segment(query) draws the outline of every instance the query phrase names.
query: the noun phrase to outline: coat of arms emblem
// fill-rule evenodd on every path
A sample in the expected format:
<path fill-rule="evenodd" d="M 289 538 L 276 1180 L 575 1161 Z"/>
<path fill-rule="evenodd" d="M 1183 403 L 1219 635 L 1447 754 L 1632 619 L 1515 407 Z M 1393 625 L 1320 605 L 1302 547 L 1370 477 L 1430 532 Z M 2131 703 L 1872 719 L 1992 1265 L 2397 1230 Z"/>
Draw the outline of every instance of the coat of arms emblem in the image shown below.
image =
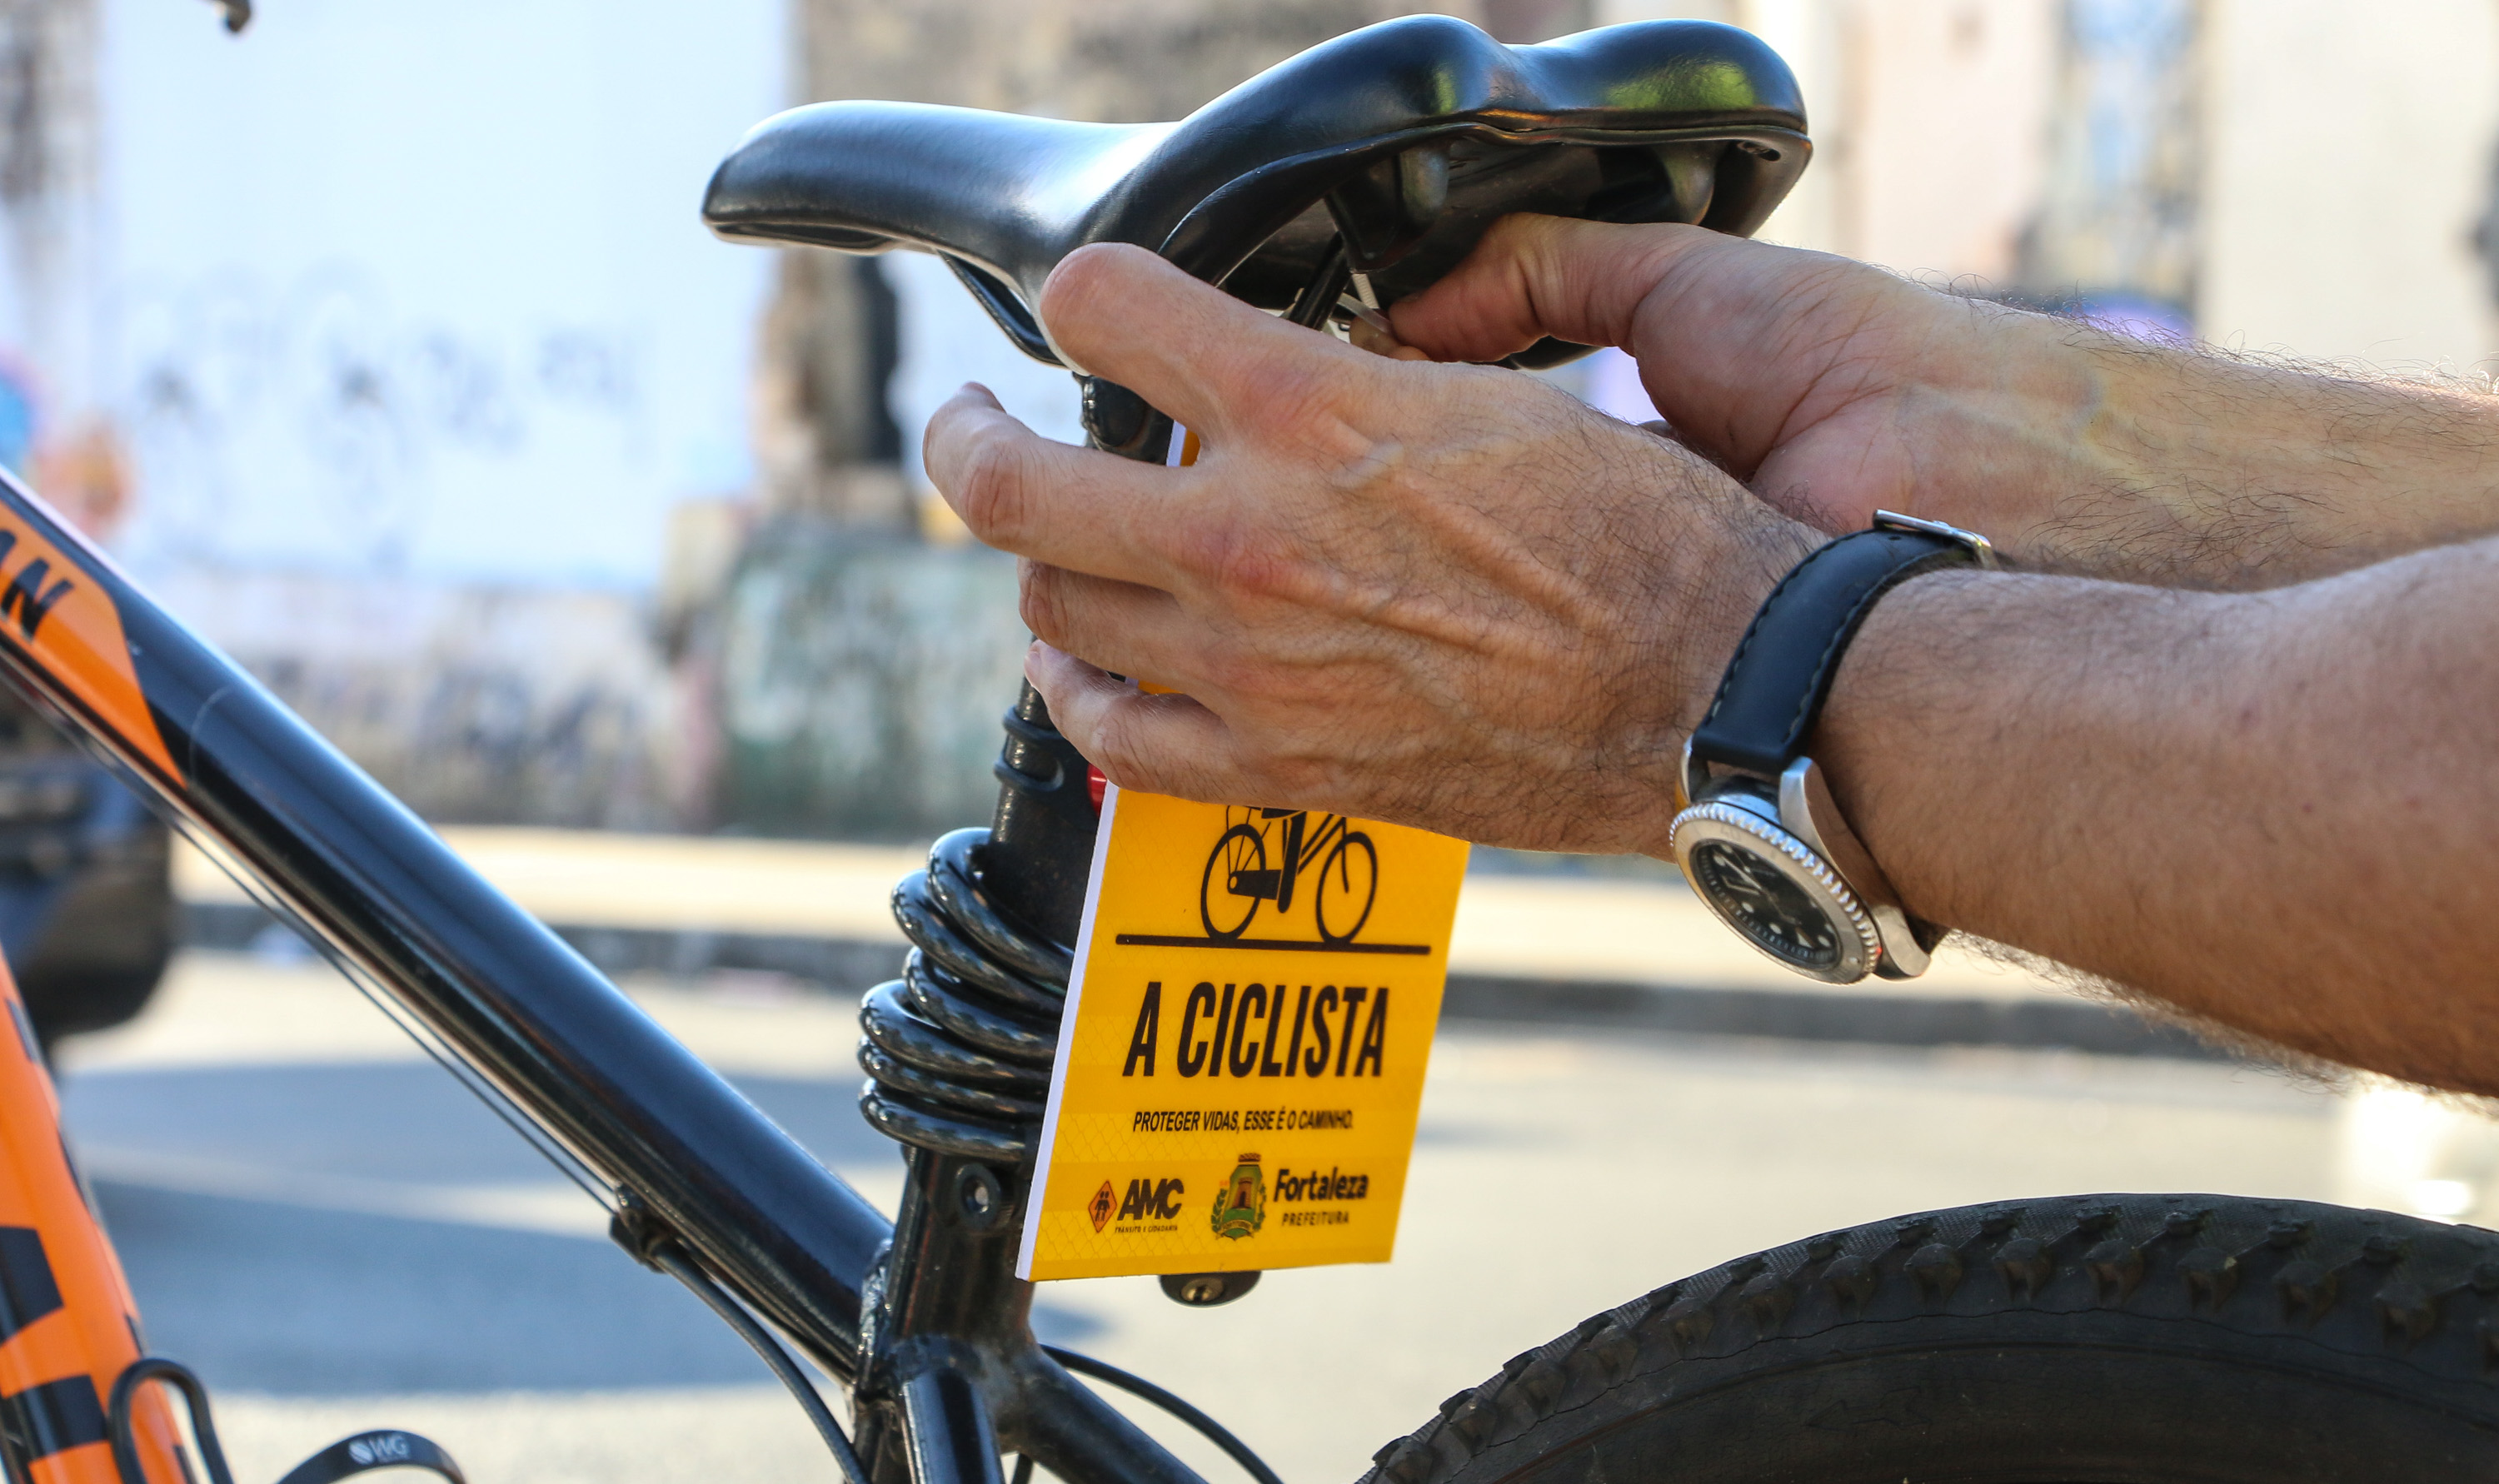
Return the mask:
<path fill-rule="evenodd" d="M 1263 1223 L 1264 1192 L 1263 1175 L 1256 1153 L 1244 1153 L 1229 1178 L 1218 1190 L 1213 1212 L 1212 1229 L 1218 1238 L 1237 1240 L 1252 1236 Z"/>

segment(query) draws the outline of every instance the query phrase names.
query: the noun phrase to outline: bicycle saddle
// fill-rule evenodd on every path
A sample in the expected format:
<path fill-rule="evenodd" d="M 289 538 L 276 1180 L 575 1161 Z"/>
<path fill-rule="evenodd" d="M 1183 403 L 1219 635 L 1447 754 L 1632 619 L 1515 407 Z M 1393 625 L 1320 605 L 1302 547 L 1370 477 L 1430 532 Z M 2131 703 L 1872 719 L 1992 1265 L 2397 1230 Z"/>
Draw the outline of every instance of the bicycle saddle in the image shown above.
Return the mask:
<path fill-rule="evenodd" d="M 1389 305 L 1449 272 L 1498 216 L 1524 210 L 1623 222 L 1691 221 L 1737 235 L 1755 231 L 1799 177 L 1810 151 L 1796 81 L 1775 53 L 1745 31 L 1703 20 L 1627 23 L 1535 46 L 1506 47 L 1461 19 L 1416 15 L 1353 31 L 1268 69 L 1174 124 L 1095 124 L 898 102 L 840 101 L 790 110 L 760 124 L 716 170 L 703 203 L 705 222 L 724 239 L 802 243 L 866 254 L 901 246 L 939 253 L 1023 351 L 1057 365 L 1030 308 L 1053 267 L 1078 246 L 1103 241 L 1135 243 L 1265 309 L 1288 309 L 1320 296 L 1332 269 Z M 1548 341 L 1540 365 L 1584 350 Z M 1328 291 L 1307 323 L 1336 309 Z"/>

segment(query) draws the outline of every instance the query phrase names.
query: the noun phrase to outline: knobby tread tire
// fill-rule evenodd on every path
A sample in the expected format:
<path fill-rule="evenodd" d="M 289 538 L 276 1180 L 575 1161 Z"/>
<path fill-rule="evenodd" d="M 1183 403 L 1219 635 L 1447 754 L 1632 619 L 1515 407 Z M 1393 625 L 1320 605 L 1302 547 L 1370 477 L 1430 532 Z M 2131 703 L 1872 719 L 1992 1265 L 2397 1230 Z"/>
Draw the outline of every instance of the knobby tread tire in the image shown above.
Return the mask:
<path fill-rule="evenodd" d="M 1595 1316 L 1448 1400 L 1421 1429 L 1381 1448 L 1362 1484 L 2265 1484 L 2379 1479 L 2418 1484 L 2499 1480 L 2499 1232 L 2301 1201 L 2133 1194 L 2038 1199 L 1933 1211 L 1827 1234 L 1727 1263 Z"/>

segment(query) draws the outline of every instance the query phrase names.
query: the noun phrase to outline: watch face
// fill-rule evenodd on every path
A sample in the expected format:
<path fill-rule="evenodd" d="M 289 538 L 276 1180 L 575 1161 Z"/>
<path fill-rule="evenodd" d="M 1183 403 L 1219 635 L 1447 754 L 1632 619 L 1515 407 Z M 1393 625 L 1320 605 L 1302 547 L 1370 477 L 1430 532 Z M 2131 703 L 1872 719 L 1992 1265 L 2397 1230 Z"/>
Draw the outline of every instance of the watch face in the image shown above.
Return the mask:
<path fill-rule="evenodd" d="M 1690 878 L 1724 918 L 1764 952 L 1809 972 L 1830 972 L 1838 969 L 1843 955 L 1842 928 L 1816 899 L 1769 861 L 1729 841 L 1713 839 L 1701 842 L 1690 851 Z"/>

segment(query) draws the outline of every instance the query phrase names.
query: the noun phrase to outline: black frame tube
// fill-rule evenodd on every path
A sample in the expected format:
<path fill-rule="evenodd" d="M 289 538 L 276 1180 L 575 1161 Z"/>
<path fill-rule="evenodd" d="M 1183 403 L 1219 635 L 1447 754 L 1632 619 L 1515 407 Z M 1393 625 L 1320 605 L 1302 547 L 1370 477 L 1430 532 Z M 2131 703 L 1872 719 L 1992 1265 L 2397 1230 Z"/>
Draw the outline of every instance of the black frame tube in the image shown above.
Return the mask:
<path fill-rule="evenodd" d="M 1030 1455 L 1077 1484 L 1201 1484 L 1197 1476 L 1040 1350 L 1027 1326 L 1030 1287 L 1012 1278 L 1014 1228 L 999 1209 L 971 1220 L 945 1198 L 963 1162 L 914 1150 L 898 1229 L 656 1023 L 559 938 L 477 875 L 417 818 L 231 661 L 159 606 L 5 470 L 0 470 L 0 562 L 49 545 L 47 604 L 85 583 L 112 605 L 128 664 L 146 718 L 100 703 L 91 662 L 82 680 L 63 659 L 61 619 L 28 611 L 0 582 L 0 678 L 135 780 L 193 838 L 237 867 L 451 1063 L 604 1187 L 616 1240 L 648 1265 L 709 1275 L 852 1387 L 862 1432 L 855 1459 L 878 1484 L 998 1484 L 998 1448 Z M 1072 928 L 1092 840 L 1084 820 L 1084 768 L 1028 688 L 1000 770 L 1005 788 L 994 842 L 1028 896 L 1016 905 Z M 1028 1169 L 998 1184 L 1019 1213 Z"/>
<path fill-rule="evenodd" d="M 1039 1349 L 1027 1324 L 1031 1286 L 1012 1277 L 1015 1234 L 1031 1170 L 986 1171 L 999 1200 L 975 1212 L 949 1198 L 969 1162 L 915 1149 L 897 1224 L 888 1220 L 651 1019 L 559 938 L 477 875 L 414 816 L 236 664 L 157 605 L 20 484 L 0 470 L 0 565 L 16 552 L 16 575 L 0 584 L 0 677 L 133 777 L 194 838 L 245 875 L 452 1065 L 536 1133 L 611 1207 L 615 1239 L 647 1264 L 707 1274 L 852 1387 L 860 1433 L 854 1460 L 876 1484 L 1000 1484 L 1000 1448 L 1030 1456 L 1078 1484 L 1201 1484 L 1194 1473 Z M 990 863 L 1022 891 L 1011 906 L 1071 938 L 1092 839 L 1083 765 L 1027 687 L 1010 727 Z M 84 619 L 56 606 L 85 584 Z M 44 590 L 41 607 L 15 586 L 19 576 Z M 96 598 L 110 603 L 117 635 L 97 618 Z M 97 659 L 127 684 L 97 683 Z"/>
<path fill-rule="evenodd" d="M 19 526 L 55 548 L 77 570 L 53 575 L 95 585 L 116 609 L 140 690 L 177 776 L 48 663 L 24 625 L 0 608 L 0 661 L 10 682 L 135 776 L 159 802 L 253 876 L 334 953 L 362 972 L 450 1052 L 612 1188 L 617 1204 L 690 1248 L 709 1271 L 839 1376 L 857 1371 L 863 1281 L 892 1228 L 887 1219 L 659 1026 L 559 938 L 485 882 L 421 822 L 231 661 L 164 611 L 16 480 L 0 471 L 0 530 Z"/>

